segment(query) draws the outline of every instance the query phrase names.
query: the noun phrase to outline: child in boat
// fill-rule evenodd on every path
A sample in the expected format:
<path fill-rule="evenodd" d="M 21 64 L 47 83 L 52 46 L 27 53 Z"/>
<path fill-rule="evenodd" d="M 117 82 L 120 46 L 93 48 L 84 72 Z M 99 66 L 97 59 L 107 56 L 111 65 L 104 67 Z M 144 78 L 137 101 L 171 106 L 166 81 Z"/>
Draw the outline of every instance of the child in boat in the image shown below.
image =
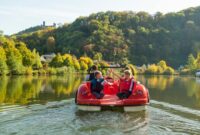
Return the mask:
<path fill-rule="evenodd" d="M 102 76 L 102 73 L 100 71 L 96 71 L 94 74 L 95 76 L 95 80 L 94 78 L 91 82 L 91 93 L 98 99 L 99 99 L 103 98 L 104 94 L 103 92 L 104 84 L 105 83 L 111 84 L 105 80 L 104 79 Z"/>
<path fill-rule="evenodd" d="M 86 76 L 86 80 L 89 81 L 93 80 L 94 78 L 95 80 L 95 75 L 94 75 L 97 70 L 98 72 L 98 67 L 95 65 L 94 65 L 88 69 L 88 75 Z"/>
<path fill-rule="evenodd" d="M 132 75 L 132 72 L 131 71 L 126 69 L 124 72 L 124 75 L 122 77 L 115 73 L 116 72 L 110 71 L 114 73 L 113 74 L 120 78 L 120 82 L 119 87 L 120 91 L 121 92 L 117 93 L 117 96 L 121 99 L 125 99 L 129 97 L 132 93 L 132 92 L 134 85 L 134 79 Z"/>

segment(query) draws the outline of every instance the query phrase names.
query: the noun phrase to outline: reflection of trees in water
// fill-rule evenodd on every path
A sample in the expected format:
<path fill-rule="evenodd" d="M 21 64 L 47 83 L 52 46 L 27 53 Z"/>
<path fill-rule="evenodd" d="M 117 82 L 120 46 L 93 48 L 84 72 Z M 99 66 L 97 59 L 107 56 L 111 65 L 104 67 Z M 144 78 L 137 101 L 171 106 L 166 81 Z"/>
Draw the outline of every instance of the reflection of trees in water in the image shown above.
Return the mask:
<path fill-rule="evenodd" d="M 7 89 L 6 86 L 7 88 L 7 83 L 8 79 L 4 77 L 1 77 L 0 80 L 1 80 L 0 83 L 0 103 L 3 103 L 4 102 L 6 98 Z"/>
<path fill-rule="evenodd" d="M 7 92 L 5 102 L 8 103 L 12 103 L 19 102 L 19 100 L 23 97 L 21 96 L 23 92 L 22 88 L 23 90 L 22 84 L 23 80 L 22 77 L 19 77 L 15 78 L 17 77 L 12 77 L 11 79 L 10 77 L 7 85 Z"/>
<path fill-rule="evenodd" d="M 162 91 L 166 90 L 168 86 L 173 85 L 174 81 L 174 76 L 138 76 L 137 80 L 138 78 L 141 82 L 142 83 L 147 86 L 149 87 L 147 88 L 155 88 Z"/>
<path fill-rule="evenodd" d="M 62 95 L 67 95 L 69 96 L 73 91 L 77 89 L 80 84 L 82 80 L 82 77 L 81 77 L 77 75 L 74 75 L 70 74 L 66 76 L 53 76 L 49 77 L 45 85 L 46 87 L 44 89 L 48 87 L 51 89 L 48 91 L 53 91 L 55 95 L 55 96 L 60 97 Z"/>
<path fill-rule="evenodd" d="M 191 97 L 195 97 L 197 99 L 198 103 L 197 102 L 197 107 L 200 107 L 200 83 L 197 83 L 199 82 L 194 79 L 195 78 L 190 79 L 186 78 L 181 78 L 181 81 L 183 85 L 187 90 L 187 96 Z"/>
<path fill-rule="evenodd" d="M 170 102 L 175 104 L 179 104 L 187 106 L 200 107 L 200 83 L 193 77 L 172 76 L 171 76 L 138 76 L 137 79 L 142 83 L 147 86 L 150 90 L 157 90 L 155 91 L 151 91 L 151 97 L 153 97 L 158 100 L 162 99 L 161 100 L 166 102 Z"/>
<path fill-rule="evenodd" d="M 45 99 L 45 101 L 47 101 L 55 98 L 59 100 L 62 96 L 62 98 L 69 96 L 73 91 L 77 89 L 83 78 L 77 75 L 69 75 L 67 76 L 48 76 L 50 77 L 44 76 L 37 77 L 29 76 L 25 76 L 5 77 L 1 77 L 0 86 L 0 103 L 7 103 L 12 104 L 17 103 L 22 104 L 26 104 L 34 102 L 40 102 L 40 100 Z"/>

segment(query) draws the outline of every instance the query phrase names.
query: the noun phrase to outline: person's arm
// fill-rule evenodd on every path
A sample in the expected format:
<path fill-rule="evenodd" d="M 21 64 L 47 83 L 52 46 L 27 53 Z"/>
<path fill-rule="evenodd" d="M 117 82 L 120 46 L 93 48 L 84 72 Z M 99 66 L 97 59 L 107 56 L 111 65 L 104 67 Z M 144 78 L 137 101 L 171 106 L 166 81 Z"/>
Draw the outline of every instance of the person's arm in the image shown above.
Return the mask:
<path fill-rule="evenodd" d="M 103 85 L 106 83 L 110 85 L 111 85 L 113 84 L 104 79 L 101 83 Z"/>
<path fill-rule="evenodd" d="M 130 89 L 129 87 L 129 92 L 132 92 L 134 84 L 134 79 L 132 79 L 131 82 Z"/>
<path fill-rule="evenodd" d="M 95 90 L 96 86 L 96 82 L 93 80 L 91 82 L 91 92 Z"/>
<path fill-rule="evenodd" d="M 112 74 L 119 78 L 121 78 L 121 76 L 112 70 L 109 72 L 114 73 Z"/>

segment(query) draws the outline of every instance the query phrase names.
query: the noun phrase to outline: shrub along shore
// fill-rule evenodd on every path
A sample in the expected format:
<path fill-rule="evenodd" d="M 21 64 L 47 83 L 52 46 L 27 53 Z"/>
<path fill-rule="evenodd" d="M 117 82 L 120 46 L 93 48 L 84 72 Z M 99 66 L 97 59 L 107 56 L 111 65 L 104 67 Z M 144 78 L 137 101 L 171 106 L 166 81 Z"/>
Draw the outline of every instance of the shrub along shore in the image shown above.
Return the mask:
<path fill-rule="evenodd" d="M 78 58 L 74 55 L 70 54 L 61 54 L 59 53 L 54 56 L 51 61 L 47 62 L 41 62 L 41 58 L 38 52 L 34 48 L 32 51 L 26 47 L 26 44 L 22 42 L 13 40 L 13 39 L 2 36 L 0 36 L 0 75 L 63 75 L 69 73 L 76 73 L 74 72 L 82 73 L 86 73 L 89 67 L 95 64 L 100 67 L 103 66 L 109 66 L 108 62 L 102 60 L 102 55 L 97 54 L 92 58 L 86 56 L 82 56 Z M 200 54 L 199 52 L 196 58 L 192 55 L 188 55 L 187 65 L 183 66 L 180 70 L 176 71 L 171 67 L 167 65 L 167 64 L 163 59 L 156 64 L 151 64 L 140 66 L 140 67 L 130 64 L 126 61 L 118 64 L 125 64 L 136 74 L 160 75 L 165 75 L 188 74 L 194 74 L 200 66 L 199 67 L 200 59 Z M 104 69 L 102 73 L 107 73 Z"/>

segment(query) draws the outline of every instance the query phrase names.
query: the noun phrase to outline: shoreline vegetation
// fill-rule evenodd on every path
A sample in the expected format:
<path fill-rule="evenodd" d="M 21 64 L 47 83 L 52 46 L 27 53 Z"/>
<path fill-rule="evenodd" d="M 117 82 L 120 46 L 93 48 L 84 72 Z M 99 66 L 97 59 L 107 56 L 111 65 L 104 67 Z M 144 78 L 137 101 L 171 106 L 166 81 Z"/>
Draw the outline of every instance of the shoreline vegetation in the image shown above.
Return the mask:
<path fill-rule="evenodd" d="M 175 12 L 164 14 L 157 12 L 154 16 L 146 12 L 133 12 L 129 11 L 119 12 L 115 12 L 111 11 L 95 13 L 85 17 L 78 17 L 74 22 L 56 26 L 56 24 L 47 26 L 45 20 L 42 25 L 35 26 L 9 36 L 3 35 L 3 31 L 0 30 L 0 75 L 59 75 L 71 72 L 76 72 L 85 73 L 90 66 L 94 64 L 101 66 L 111 64 L 129 65 L 130 68 L 138 74 L 159 75 L 195 75 L 195 72 L 200 71 L 200 25 L 199 21 L 200 7 L 195 7 Z M 42 61 L 42 56 L 54 53 L 54 57 L 47 61 Z M 104 68 L 103 73 L 106 72 Z"/>
<path fill-rule="evenodd" d="M 90 67 L 94 64 L 98 65 L 99 67 L 104 66 L 109 66 L 108 62 L 102 60 L 102 55 L 98 54 L 92 59 L 86 56 L 82 56 L 79 58 L 73 55 L 69 54 L 61 54 L 59 53 L 54 56 L 51 61 L 47 62 L 42 62 L 39 53 L 35 49 L 32 51 L 27 48 L 25 43 L 18 41 L 13 40 L 13 39 L 2 36 L 0 38 L 0 75 L 63 75 L 69 73 L 86 73 L 89 67 Z M 163 60 L 159 61 L 157 64 L 153 64 L 145 65 L 139 67 L 131 64 L 127 62 L 122 64 L 126 64 L 135 74 L 154 75 L 194 75 L 199 67 L 198 63 L 200 62 L 200 54 L 199 52 L 196 58 L 191 54 L 188 56 L 187 65 L 183 66 L 178 71 L 167 65 L 167 63 Z M 107 70 L 103 69 L 103 73 L 105 74 Z"/>

